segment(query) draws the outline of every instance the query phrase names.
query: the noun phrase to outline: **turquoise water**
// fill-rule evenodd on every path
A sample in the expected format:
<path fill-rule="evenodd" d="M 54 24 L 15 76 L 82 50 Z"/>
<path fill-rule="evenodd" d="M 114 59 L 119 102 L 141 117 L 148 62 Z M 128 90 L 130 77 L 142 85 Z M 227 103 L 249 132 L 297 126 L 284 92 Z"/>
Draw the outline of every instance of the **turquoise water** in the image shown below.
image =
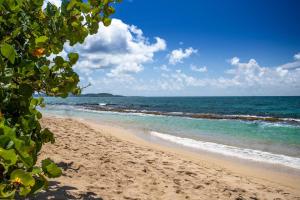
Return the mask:
<path fill-rule="evenodd" d="M 101 109 L 101 105 L 105 105 L 105 108 L 122 110 L 145 111 L 168 112 L 193 113 L 206 113 L 226 115 L 244 115 L 267 116 L 285 118 L 295 118 L 300 119 L 300 96 L 294 97 L 70 97 L 66 99 L 58 98 L 53 98 L 49 97 L 45 99 L 48 104 L 78 105 L 82 105 L 91 107 L 95 109 Z"/>
<path fill-rule="evenodd" d="M 261 105 L 268 111 L 264 111 L 266 116 L 288 118 L 293 118 L 293 121 L 274 122 L 270 122 L 262 120 L 249 120 L 215 119 L 195 118 L 183 116 L 148 114 L 137 112 L 116 112 L 114 108 L 112 111 L 91 108 L 89 105 L 94 105 L 91 101 L 97 101 L 100 107 L 110 103 L 103 99 L 91 99 L 84 105 L 84 99 L 73 99 L 69 103 L 57 102 L 51 103 L 44 112 L 62 115 L 96 120 L 112 124 L 116 123 L 123 126 L 140 130 L 144 134 L 148 134 L 154 137 L 188 147 L 212 152 L 235 157 L 257 161 L 283 165 L 295 168 L 300 168 L 300 126 L 298 120 L 298 116 L 299 108 L 297 107 L 299 98 L 284 103 L 288 108 L 284 109 L 282 105 L 278 106 L 280 110 L 274 110 L 276 106 L 272 105 L 266 106 L 266 102 L 261 101 Z M 207 113 L 222 114 L 236 114 L 263 116 L 252 110 L 259 110 L 256 105 L 248 114 L 245 110 L 238 113 L 230 113 L 226 112 L 222 109 L 223 113 L 214 111 Z M 183 109 L 178 105 L 179 108 L 167 111 L 169 112 L 183 112 Z M 216 100 L 211 98 L 212 104 L 216 104 Z M 123 101 L 119 97 L 116 101 Z M 204 105 L 200 105 L 198 111 Z M 239 107 L 251 107 L 249 105 Z M 163 105 L 167 100 L 163 100 Z M 221 100 L 217 100 L 219 105 Z M 294 105 L 289 105 L 292 101 Z M 148 110 L 152 107 L 148 105 Z M 128 99 L 125 99 L 125 105 Z M 150 104 L 159 104 L 153 102 Z M 188 106 L 183 105 L 184 108 Z M 211 110 L 217 110 L 216 108 Z"/>

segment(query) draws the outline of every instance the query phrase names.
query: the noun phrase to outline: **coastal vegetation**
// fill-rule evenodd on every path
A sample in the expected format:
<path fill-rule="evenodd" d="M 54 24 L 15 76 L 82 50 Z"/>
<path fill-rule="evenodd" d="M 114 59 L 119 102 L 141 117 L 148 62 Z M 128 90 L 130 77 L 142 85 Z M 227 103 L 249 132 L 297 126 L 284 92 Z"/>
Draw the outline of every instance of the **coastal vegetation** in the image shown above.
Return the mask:
<path fill-rule="evenodd" d="M 74 52 L 69 52 L 66 57 L 58 55 L 63 49 L 66 42 L 71 46 L 83 42 L 88 35 L 97 33 L 100 21 L 106 26 L 110 25 L 110 15 L 114 13 L 113 4 L 116 0 L 90 0 L 86 2 L 81 0 L 63 0 L 60 8 L 50 3 L 45 4 L 44 0 L 0 0 L 0 198 L 14 198 L 18 196 L 26 196 L 35 194 L 48 186 L 47 178 L 53 178 L 61 175 L 61 170 L 50 158 L 43 160 L 41 164 L 37 163 L 40 150 L 44 144 L 49 142 L 54 143 L 53 133 L 48 129 L 41 126 L 39 120 L 43 116 L 36 108 L 45 106 L 42 97 L 35 98 L 32 94 L 41 94 L 58 97 L 66 97 L 70 94 L 79 95 L 82 89 L 78 86 L 79 78 L 73 68 L 80 56 Z"/>

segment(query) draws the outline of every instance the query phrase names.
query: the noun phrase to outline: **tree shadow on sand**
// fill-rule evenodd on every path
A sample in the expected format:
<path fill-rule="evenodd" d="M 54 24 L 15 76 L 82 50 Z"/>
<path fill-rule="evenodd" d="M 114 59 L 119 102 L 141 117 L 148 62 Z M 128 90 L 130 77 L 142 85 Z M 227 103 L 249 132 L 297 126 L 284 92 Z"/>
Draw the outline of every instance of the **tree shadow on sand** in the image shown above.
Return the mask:
<path fill-rule="evenodd" d="M 70 163 L 64 162 L 61 162 L 57 163 L 57 166 L 63 169 L 64 171 L 71 170 L 75 171 L 77 173 L 80 168 L 81 167 L 75 168 L 73 166 L 74 162 L 68 162 Z"/>
<path fill-rule="evenodd" d="M 28 200 L 37 200 L 46 199 L 65 200 L 71 199 L 94 200 L 104 200 L 100 197 L 97 197 L 97 194 L 92 192 L 77 192 L 73 191 L 78 189 L 76 187 L 68 186 L 60 186 L 59 182 L 55 181 L 50 181 L 49 183 L 49 187 L 47 191 L 39 193 L 33 197 L 27 198 L 25 199 Z"/>

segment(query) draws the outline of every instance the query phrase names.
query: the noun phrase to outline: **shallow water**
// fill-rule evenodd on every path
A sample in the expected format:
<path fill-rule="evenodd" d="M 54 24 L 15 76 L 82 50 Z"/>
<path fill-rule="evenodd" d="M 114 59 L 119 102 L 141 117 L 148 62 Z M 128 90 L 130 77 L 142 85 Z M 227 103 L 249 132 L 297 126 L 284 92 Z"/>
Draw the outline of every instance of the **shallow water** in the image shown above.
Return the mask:
<path fill-rule="evenodd" d="M 102 111 L 91 109 L 81 105 L 74 105 L 72 106 L 61 103 L 51 104 L 43 112 L 87 119 L 91 119 L 104 122 L 111 123 L 115 122 L 129 128 L 134 128 L 158 138 L 184 146 L 207 151 L 249 160 L 275 164 L 279 164 L 290 167 L 300 169 L 300 125 L 294 124 L 279 122 L 267 122 L 258 120 L 252 121 L 225 119 L 203 119 L 177 116 L 159 115 L 146 114 L 138 112 L 131 113 Z M 297 116 L 297 114 L 286 114 L 285 116 L 293 117 Z"/>

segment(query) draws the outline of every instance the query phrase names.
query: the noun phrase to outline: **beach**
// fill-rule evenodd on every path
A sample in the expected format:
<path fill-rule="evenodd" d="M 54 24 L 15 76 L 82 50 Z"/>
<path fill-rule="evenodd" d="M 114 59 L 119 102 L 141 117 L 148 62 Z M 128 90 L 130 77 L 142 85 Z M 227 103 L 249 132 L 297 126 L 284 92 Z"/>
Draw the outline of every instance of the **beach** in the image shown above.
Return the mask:
<path fill-rule="evenodd" d="M 55 144 L 47 144 L 43 147 L 40 158 L 41 160 L 48 157 L 54 160 L 63 170 L 63 175 L 55 179 L 50 179 L 49 190 L 40 194 L 35 199 L 300 199 L 300 179 L 284 173 L 246 166 L 240 164 L 182 150 L 151 143 L 139 138 L 125 129 L 85 120 L 47 115 L 42 120 L 43 127 L 47 127 L 54 132 L 56 139 Z"/>

